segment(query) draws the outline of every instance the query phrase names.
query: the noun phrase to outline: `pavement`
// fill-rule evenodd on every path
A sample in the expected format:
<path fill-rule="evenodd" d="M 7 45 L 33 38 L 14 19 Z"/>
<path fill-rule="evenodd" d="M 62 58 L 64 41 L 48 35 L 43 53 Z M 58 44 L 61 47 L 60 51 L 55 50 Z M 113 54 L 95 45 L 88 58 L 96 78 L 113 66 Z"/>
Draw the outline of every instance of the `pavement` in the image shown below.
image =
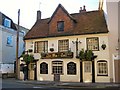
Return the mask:
<path fill-rule="evenodd" d="M 119 88 L 119 90 L 120 90 L 120 83 L 87 83 L 73 82 L 62 82 L 48 81 L 43 81 L 29 80 L 24 81 L 20 80 L 15 81 L 18 83 L 30 84 L 35 85 L 45 86 L 50 87 L 70 87 L 81 88 L 79 87 L 84 88 Z"/>

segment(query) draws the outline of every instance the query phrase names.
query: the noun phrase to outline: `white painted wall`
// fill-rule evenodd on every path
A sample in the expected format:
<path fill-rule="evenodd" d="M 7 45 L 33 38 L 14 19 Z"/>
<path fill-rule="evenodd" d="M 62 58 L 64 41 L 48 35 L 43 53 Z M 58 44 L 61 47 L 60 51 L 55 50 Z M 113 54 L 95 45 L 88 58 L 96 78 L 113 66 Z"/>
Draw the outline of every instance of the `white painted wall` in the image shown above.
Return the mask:
<path fill-rule="evenodd" d="M 110 62 L 109 49 L 108 34 L 92 34 L 90 35 L 84 35 L 72 36 L 58 37 L 50 38 L 34 39 L 30 40 L 26 40 L 26 50 L 30 49 L 29 48 L 33 49 L 34 52 L 34 43 L 37 41 L 46 41 L 47 39 L 48 43 L 48 52 L 50 52 L 49 49 L 50 48 L 52 47 L 52 44 L 54 44 L 53 48 L 54 48 L 55 51 L 53 52 L 58 52 L 58 40 L 70 39 L 69 40 L 69 48 L 71 48 L 71 51 L 74 52 L 74 58 L 73 58 L 71 59 L 40 59 L 40 55 L 39 53 L 37 54 L 35 54 L 35 56 L 39 55 L 37 58 L 39 57 L 39 61 L 37 63 L 37 73 L 38 71 L 37 76 L 38 80 L 39 80 L 43 81 L 41 80 L 53 81 L 54 77 L 52 73 L 52 61 L 57 60 L 62 60 L 64 65 L 63 66 L 64 70 L 63 71 L 64 73 L 65 74 L 60 76 L 61 79 L 59 80 L 64 81 L 68 81 L 72 82 L 71 81 L 75 82 L 75 81 L 79 82 L 80 80 L 80 69 L 79 71 L 80 67 L 80 63 L 78 58 L 77 60 L 75 57 L 76 57 L 76 51 L 75 53 L 76 49 L 75 44 L 72 43 L 72 41 L 76 41 L 76 38 L 78 38 L 78 40 L 82 42 L 78 47 L 80 51 L 83 47 L 86 51 L 86 38 L 91 37 L 99 37 L 99 51 L 94 51 L 94 54 L 98 56 L 95 60 L 95 76 L 96 82 L 110 82 L 111 75 L 110 70 L 110 66 L 111 68 Z M 108 76 L 105 77 L 101 76 L 102 77 L 98 76 L 97 75 L 97 65 L 96 65 L 98 60 L 106 60 L 108 63 Z M 75 75 L 67 75 L 67 63 L 69 62 L 72 61 L 76 63 L 77 65 L 77 74 Z M 40 74 L 40 63 L 43 63 L 41 62 L 45 62 L 47 63 L 49 68 L 47 69 L 49 69 L 48 74 Z M 101 47 L 101 46 L 103 43 L 104 42 L 107 46 L 105 50 L 104 51 Z"/>
<path fill-rule="evenodd" d="M 2 57 L 1 61 L 2 59 L 2 63 L 14 63 L 14 62 L 16 59 L 16 33 L 18 33 L 14 30 L 9 28 L 4 28 L 6 27 L 0 26 L 2 27 L 0 31 L 1 36 L 0 34 L 1 38 L 0 38 L 2 43 L 1 44 L 1 48 L 0 46 L 1 50 L 0 53 L 2 54 L 1 59 Z M 23 44 L 24 44 L 23 38 L 24 36 L 21 32 L 19 35 L 19 55 L 17 56 L 20 56 L 24 50 Z M 7 38 L 8 36 L 12 36 L 13 37 L 12 41 L 12 45 L 11 46 L 7 45 Z"/>
<path fill-rule="evenodd" d="M 119 29 L 120 26 L 118 22 L 120 22 L 117 20 L 120 20 L 119 17 L 120 19 L 118 11 L 120 12 L 120 5 L 118 8 L 118 1 L 120 1 L 120 0 L 105 0 L 104 3 L 103 9 L 105 13 L 105 15 L 107 18 L 106 19 L 109 32 L 109 40 L 108 38 L 109 42 L 109 46 L 110 60 L 110 72 L 111 78 L 112 76 L 114 80 L 114 68 L 113 63 L 114 65 L 113 61 L 114 63 L 113 58 L 113 56 L 117 54 L 118 54 L 118 52 L 117 48 L 119 47 L 120 50 L 120 48 L 118 42 L 118 37 L 120 37 L 119 34 L 120 34 Z"/>
<path fill-rule="evenodd" d="M 1 41 L 0 46 L 0 64 L 2 61 L 2 38 L 0 38 L 0 43 Z M 1 37 L 2 35 L 2 30 L 1 29 L 2 29 L 0 25 L 0 35 Z"/>

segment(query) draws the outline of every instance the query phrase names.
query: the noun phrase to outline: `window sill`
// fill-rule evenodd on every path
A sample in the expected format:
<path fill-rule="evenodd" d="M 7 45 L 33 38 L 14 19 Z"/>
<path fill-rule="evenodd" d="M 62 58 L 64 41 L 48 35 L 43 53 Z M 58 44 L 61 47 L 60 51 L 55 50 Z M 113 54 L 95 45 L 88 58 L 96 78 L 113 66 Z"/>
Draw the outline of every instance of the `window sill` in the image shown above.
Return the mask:
<path fill-rule="evenodd" d="M 40 74 L 44 75 L 41 73 L 40 73 Z"/>
<path fill-rule="evenodd" d="M 14 47 L 12 45 L 6 44 L 6 46 L 10 47 Z"/>
<path fill-rule="evenodd" d="M 71 76 L 70 75 L 74 76 L 78 74 L 67 74 L 67 75 Z"/>
<path fill-rule="evenodd" d="M 58 73 L 50 73 L 53 75 L 57 74 Z M 64 73 L 60 73 L 62 74 L 58 74 L 61 75 L 64 75 Z"/>
<path fill-rule="evenodd" d="M 109 76 L 107 75 L 96 75 L 99 76 Z"/>

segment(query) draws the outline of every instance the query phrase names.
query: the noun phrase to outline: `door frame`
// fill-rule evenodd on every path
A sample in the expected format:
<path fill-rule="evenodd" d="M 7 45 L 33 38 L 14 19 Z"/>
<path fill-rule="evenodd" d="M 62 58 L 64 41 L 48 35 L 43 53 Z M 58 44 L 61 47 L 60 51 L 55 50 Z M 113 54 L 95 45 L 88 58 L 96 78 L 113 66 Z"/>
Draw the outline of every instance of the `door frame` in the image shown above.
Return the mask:
<path fill-rule="evenodd" d="M 84 82 L 83 78 L 84 76 L 84 72 L 85 74 L 84 69 L 84 64 L 83 66 L 84 62 L 83 64 L 84 61 L 80 61 L 80 82 Z M 95 66 L 94 62 L 96 61 L 93 60 L 89 62 L 91 62 L 91 66 L 92 72 L 91 70 L 92 77 L 91 75 L 92 81 L 90 82 L 95 83 Z"/>

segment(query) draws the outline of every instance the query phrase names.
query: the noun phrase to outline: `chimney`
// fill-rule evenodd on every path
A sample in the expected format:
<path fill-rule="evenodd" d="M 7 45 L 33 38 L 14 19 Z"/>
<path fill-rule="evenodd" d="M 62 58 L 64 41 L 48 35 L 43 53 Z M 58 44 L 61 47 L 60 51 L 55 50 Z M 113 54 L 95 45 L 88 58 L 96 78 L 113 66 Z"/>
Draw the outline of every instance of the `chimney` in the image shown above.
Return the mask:
<path fill-rule="evenodd" d="M 37 12 L 37 20 L 40 20 L 41 18 L 41 11 L 39 9 Z"/>
<path fill-rule="evenodd" d="M 80 7 L 79 14 L 82 10 L 82 7 Z"/>
<path fill-rule="evenodd" d="M 86 8 L 84 4 L 83 9 L 82 8 L 81 6 L 79 12 L 79 13 L 82 12 L 86 12 Z"/>
<path fill-rule="evenodd" d="M 103 2 L 104 4 L 103 0 L 99 0 L 99 5 L 98 10 L 103 10 Z"/>
<path fill-rule="evenodd" d="M 84 4 L 83 9 L 83 11 L 86 11 L 86 8 Z"/>

